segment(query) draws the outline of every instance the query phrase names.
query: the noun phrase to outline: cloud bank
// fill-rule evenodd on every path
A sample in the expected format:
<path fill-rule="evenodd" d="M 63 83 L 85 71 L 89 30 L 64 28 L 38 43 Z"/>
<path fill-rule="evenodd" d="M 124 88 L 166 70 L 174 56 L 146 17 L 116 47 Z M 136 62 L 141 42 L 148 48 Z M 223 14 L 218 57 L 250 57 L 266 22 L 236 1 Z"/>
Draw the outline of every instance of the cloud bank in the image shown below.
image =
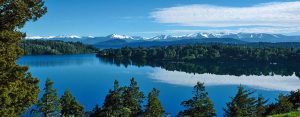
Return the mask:
<path fill-rule="evenodd" d="M 275 2 L 271 3 L 259 4 L 254 6 L 246 7 L 229 7 L 209 5 L 198 4 L 181 6 L 172 7 L 159 9 L 151 13 L 150 15 L 156 22 L 163 23 L 176 24 L 182 26 L 188 26 L 211 27 L 252 27 L 252 31 L 254 26 L 259 28 L 256 30 L 262 29 L 266 29 L 270 32 L 271 31 L 277 31 L 279 30 L 283 32 L 286 31 L 292 32 L 299 31 L 300 23 L 300 2 Z M 243 31 L 248 28 L 244 28 Z"/>

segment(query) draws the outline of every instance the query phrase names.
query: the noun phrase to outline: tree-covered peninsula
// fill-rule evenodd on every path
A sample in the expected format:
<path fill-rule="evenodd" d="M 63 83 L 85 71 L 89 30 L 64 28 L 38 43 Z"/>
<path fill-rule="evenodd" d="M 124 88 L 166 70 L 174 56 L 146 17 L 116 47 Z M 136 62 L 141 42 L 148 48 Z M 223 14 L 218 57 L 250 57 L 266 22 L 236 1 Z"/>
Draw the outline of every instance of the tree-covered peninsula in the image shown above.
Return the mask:
<path fill-rule="evenodd" d="M 162 61 L 183 62 L 190 62 L 213 61 L 247 61 L 265 63 L 276 63 L 274 64 L 281 63 L 292 62 L 297 63 L 300 58 L 300 49 L 293 48 L 273 47 L 257 47 L 242 45 L 232 45 L 216 44 L 211 45 L 186 45 L 168 46 L 160 47 L 142 48 L 144 47 L 134 48 L 126 47 L 118 49 L 105 49 L 99 52 L 97 56 L 101 57 L 120 58 L 124 58 L 132 60 L 141 59 L 152 61 Z"/>
<path fill-rule="evenodd" d="M 70 54 L 81 54 L 90 53 L 94 53 L 98 51 L 98 49 L 93 47 L 94 46 L 85 45 L 79 42 L 67 42 L 55 40 L 23 40 L 19 46 L 24 50 L 24 54 L 27 55 L 51 55 Z"/>

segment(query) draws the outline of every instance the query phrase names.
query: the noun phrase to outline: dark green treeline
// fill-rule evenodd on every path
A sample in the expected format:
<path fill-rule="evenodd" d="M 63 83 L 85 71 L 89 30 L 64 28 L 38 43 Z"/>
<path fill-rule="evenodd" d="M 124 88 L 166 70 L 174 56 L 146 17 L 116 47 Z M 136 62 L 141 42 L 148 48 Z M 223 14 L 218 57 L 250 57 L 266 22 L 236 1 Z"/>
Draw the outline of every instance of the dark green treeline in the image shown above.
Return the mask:
<path fill-rule="evenodd" d="M 248 61 L 266 63 L 276 63 L 295 62 L 299 62 L 300 58 L 300 49 L 289 48 L 261 47 L 254 47 L 238 45 L 228 45 L 217 44 L 213 45 L 186 45 L 170 46 L 160 47 L 142 48 L 144 47 L 134 48 L 126 47 L 118 49 L 105 49 L 96 54 L 101 57 L 121 58 L 125 58 L 133 60 L 134 59 L 144 59 L 154 61 L 163 61 L 190 62 L 213 61 Z"/>
<path fill-rule="evenodd" d="M 82 54 L 91 53 L 95 53 L 99 50 L 91 46 L 85 45 L 79 42 L 66 42 L 55 40 L 23 40 L 19 46 L 24 50 L 24 54 L 27 55 L 51 55 L 70 54 Z"/>

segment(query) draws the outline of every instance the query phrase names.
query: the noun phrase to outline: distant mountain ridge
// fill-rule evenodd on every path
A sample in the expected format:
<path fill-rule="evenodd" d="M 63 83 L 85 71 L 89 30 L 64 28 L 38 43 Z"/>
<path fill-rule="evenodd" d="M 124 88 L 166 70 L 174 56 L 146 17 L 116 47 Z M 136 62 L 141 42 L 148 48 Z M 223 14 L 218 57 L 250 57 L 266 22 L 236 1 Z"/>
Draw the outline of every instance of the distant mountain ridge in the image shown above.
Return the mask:
<path fill-rule="evenodd" d="M 168 45 L 176 43 L 176 44 L 185 43 L 210 43 L 208 42 L 217 43 L 231 43 L 235 44 L 239 43 L 260 42 L 268 42 L 272 43 L 281 42 L 300 42 L 300 36 L 288 36 L 280 34 L 255 33 L 192 33 L 194 34 L 180 35 L 182 36 L 166 35 L 159 35 L 152 37 L 148 38 L 139 36 L 132 36 L 113 34 L 106 36 L 102 37 L 84 36 L 78 36 L 74 35 L 66 36 L 53 36 L 43 37 L 41 36 L 27 37 L 24 39 L 33 39 L 56 40 L 60 40 L 68 42 L 81 42 L 85 44 L 92 45 L 100 48 L 103 47 L 117 47 L 128 46 L 132 45 L 139 46 L 137 45 L 146 46 L 152 45 L 154 46 L 163 44 Z"/>
<path fill-rule="evenodd" d="M 138 36 L 131 36 L 123 35 L 113 34 L 103 37 L 83 36 L 72 35 L 68 36 L 48 36 L 42 37 L 44 36 L 38 36 L 26 37 L 26 39 L 53 39 L 51 40 L 60 39 L 88 39 L 99 38 L 118 39 L 137 40 L 153 40 L 169 40 L 192 39 L 196 39 L 215 38 L 230 38 L 237 39 L 245 41 L 256 41 L 267 42 L 271 39 L 276 39 L 273 41 L 279 41 L 286 42 L 290 40 L 282 40 L 288 38 L 293 38 L 297 37 L 297 38 L 300 43 L 300 36 L 288 36 L 280 34 L 257 33 L 193 33 L 191 34 L 184 35 L 180 36 L 166 35 L 159 35 L 149 38 Z"/>

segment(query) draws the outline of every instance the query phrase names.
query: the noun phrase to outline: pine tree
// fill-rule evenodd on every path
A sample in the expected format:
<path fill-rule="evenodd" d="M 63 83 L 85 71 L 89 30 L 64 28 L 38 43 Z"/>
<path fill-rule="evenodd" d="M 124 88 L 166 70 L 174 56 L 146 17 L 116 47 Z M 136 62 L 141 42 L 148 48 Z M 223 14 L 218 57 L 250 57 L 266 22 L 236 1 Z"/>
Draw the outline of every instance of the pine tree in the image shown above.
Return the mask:
<path fill-rule="evenodd" d="M 123 96 L 122 96 L 124 99 L 123 103 L 124 107 L 130 109 L 131 113 L 131 116 L 136 116 L 141 115 L 142 111 L 141 103 L 143 102 L 144 96 L 143 92 L 140 91 L 138 85 L 137 87 L 137 82 L 136 82 L 133 77 L 130 81 L 130 86 L 125 88 Z"/>
<path fill-rule="evenodd" d="M 61 105 L 62 107 L 61 114 L 63 117 L 67 117 L 72 116 L 79 117 L 83 115 L 84 113 L 84 109 L 82 105 L 75 99 L 75 96 L 74 98 L 69 90 L 66 90 L 60 100 Z"/>
<path fill-rule="evenodd" d="M 209 97 L 208 98 L 208 94 L 205 90 L 204 84 L 202 83 L 197 82 L 197 83 L 194 87 L 194 92 L 193 90 L 194 97 L 191 97 L 193 98 L 186 101 L 184 101 L 180 104 L 186 108 L 186 110 L 179 112 L 179 116 L 183 116 L 198 117 L 212 117 L 216 115 L 213 103 Z"/>
<path fill-rule="evenodd" d="M 58 98 L 57 92 L 53 87 L 53 82 L 48 79 L 46 81 L 44 90 L 45 92 L 42 97 L 38 102 L 36 106 L 37 106 L 37 110 L 32 110 L 33 114 L 37 114 L 39 115 L 41 113 L 43 117 L 50 117 L 59 116 L 61 111 L 61 107 L 59 97 Z"/>
<path fill-rule="evenodd" d="M 224 116 L 231 117 L 249 116 L 255 116 L 256 110 L 255 106 L 256 102 L 256 99 L 249 96 L 254 93 L 248 90 L 244 89 L 244 87 L 240 86 L 239 85 L 237 94 L 232 99 L 232 101 L 227 103 L 227 107 L 225 110 L 224 108 L 225 114 Z"/>
<path fill-rule="evenodd" d="M 285 113 L 295 110 L 293 109 L 293 105 L 292 103 L 288 101 L 288 97 L 283 95 L 284 94 L 281 94 L 277 97 L 279 98 L 275 100 L 277 100 L 277 103 L 274 104 L 271 111 L 271 114 L 276 114 Z"/>
<path fill-rule="evenodd" d="M 93 108 L 93 109 L 90 115 L 90 117 L 101 117 L 101 109 L 98 104 Z"/>
<path fill-rule="evenodd" d="M 161 104 L 161 103 L 158 98 L 159 94 L 159 90 L 158 90 L 154 88 L 153 88 L 151 92 L 148 95 L 148 102 L 146 106 L 145 112 L 144 116 L 145 114 L 145 117 L 162 117 L 164 112 L 164 110 Z"/>
<path fill-rule="evenodd" d="M 300 106 L 300 89 L 299 89 L 295 91 L 291 91 L 289 97 L 288 95 L 288 100 L 294 105 L 294 109 L 298 109 Z"/>
<path fill-rule="evenodd" d="M 106 97 L 104 103 L 102 107 L 101 114 L 101 116 L 107 117 L 114 116 L 129 116 L 131 112 L 130 113 L 130 109 L 126 108 L 123 106 L 123 102 L 122 93 L 124 88 L 119 86 L 119 84 L 117 80 L 115 80 L 114 83 L 114 89 L 109 91 L 109 93 Z"/>
<path fill-rule="evenodd" d="M 266 100 L 260 95 L 257 100 L 256 107 L 256 116 L 259 117 L 264 117 L 265 116 L 267 107 L 266 104 L 268 101 L 269 100 Z"/>
<path fill-rule="evenodd" d="M 21 40 L 26 34 L 18 31 L 24 26 L 26 22 L 31 21 L 35 21 L 39 19 L 47 10 L 44 6 L 44 2 L 41 0 L 1 0 L 0 3 L 0 66 L 0 85 L 1 83 L 0 92 L 0 116 L 17 116 L 22 114 L 37 101 L 39 89 L 38 86 L 38 80 L 34 78 L 27 72 L 28 68 L 16 64 L 16 60 L 21 56 L 23 52 L 18 46 Z"/>

